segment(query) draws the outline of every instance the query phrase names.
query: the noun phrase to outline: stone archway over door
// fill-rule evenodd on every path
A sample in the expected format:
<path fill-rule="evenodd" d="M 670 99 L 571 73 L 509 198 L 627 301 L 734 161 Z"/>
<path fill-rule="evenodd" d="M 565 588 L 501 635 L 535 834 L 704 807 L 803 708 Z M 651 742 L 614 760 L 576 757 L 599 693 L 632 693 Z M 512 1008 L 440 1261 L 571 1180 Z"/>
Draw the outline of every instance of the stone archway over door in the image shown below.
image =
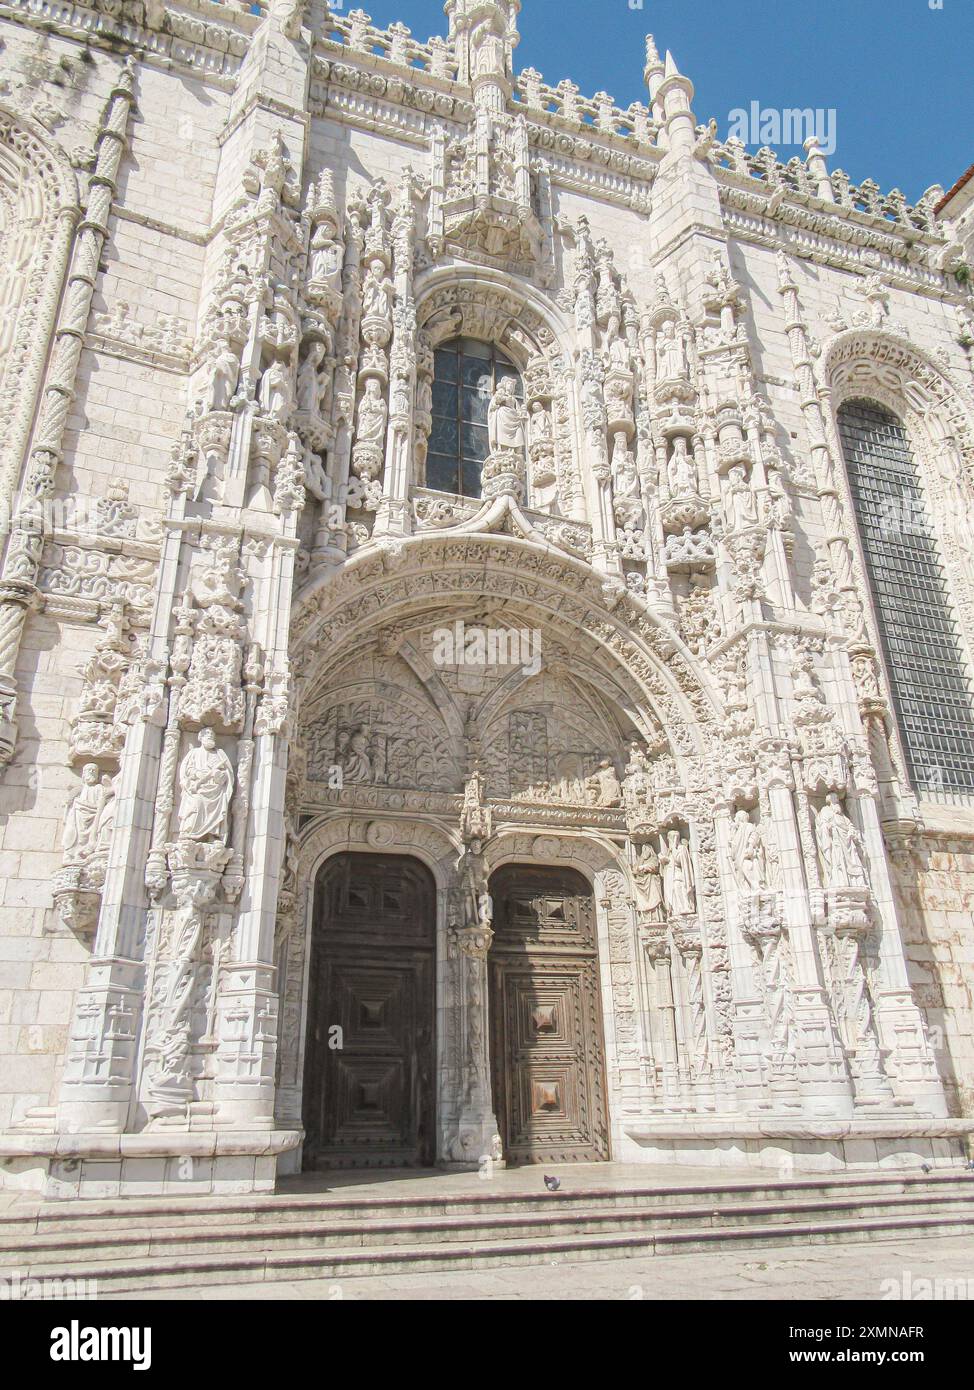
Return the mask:
<path fill-rule="evenodd" d="M 490 955 L 491 1056 L 494 1103 L 507 1161 L 514 1163 L 556 1163 L 597 1161 L 609 1158 L 603 1037 L 594 900 L 589 883 L 575 870 L 511 864 L 499 869 L 492 878 L 495 938 Z"/>
<path fill-rule="evenodd" d="M 435 883 L 425 865 L 406 857 L 343 853 L 326 861 L 318 875 L 314 900 L 304 1095 L 304 1168 L 429 1166 L 434 1161 L 435 1151 Z"/>

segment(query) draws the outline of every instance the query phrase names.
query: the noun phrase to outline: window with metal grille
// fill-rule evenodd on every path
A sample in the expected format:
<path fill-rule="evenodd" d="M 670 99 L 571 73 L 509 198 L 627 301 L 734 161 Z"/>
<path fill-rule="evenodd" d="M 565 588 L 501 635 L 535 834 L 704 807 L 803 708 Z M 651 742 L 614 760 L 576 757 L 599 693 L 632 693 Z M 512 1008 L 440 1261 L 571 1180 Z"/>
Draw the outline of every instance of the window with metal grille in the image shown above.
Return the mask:
<path fill-rule="evenodd" d="M 974 796 L 974 697 L 935 539 L 907 434 L 897 416 L 870 401 L 846 401 L 838 411 L 839 430 L 891 683 L 895 710 L 914 786 L 920 794 Z"/>
<path fill-rule="evenodd" d="M 481 496 L 481 467 L 488 455 L 488 408 L 494 390 L 501 377 L 512 376 L 517 380 L 520 394 L 520 380 L 517 370 L 503 354 L 489 344 L 468 338 L 458 338 L 441 346 L 435 353 L 431 431 L 426 466 L 426 486 L 431 489 L 474 498 Z"/>

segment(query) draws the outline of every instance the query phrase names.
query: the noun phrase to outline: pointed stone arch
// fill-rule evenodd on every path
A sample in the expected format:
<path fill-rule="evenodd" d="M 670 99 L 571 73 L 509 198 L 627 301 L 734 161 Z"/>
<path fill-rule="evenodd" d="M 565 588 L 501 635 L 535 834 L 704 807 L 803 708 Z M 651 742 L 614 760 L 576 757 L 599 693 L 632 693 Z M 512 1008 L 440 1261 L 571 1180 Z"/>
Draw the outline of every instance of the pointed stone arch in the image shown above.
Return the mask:
<path fill-rule="evenodd" d="M 555 304 L 526 282 L 515 282 L 501 272 L 482 267 L 437 267 L 418 277 L 416 286 L 417 322 L 433 347 L 454 337 L 465 336 L 497 344 L 522 371 L 533 356 L 569 348 L 570 337 L 567 323 Z"/>
<path fill-rule="evenodd" d="M 957 612 L 969 665 L 974 672 L 974 565 L 960 533 L 947 523 L 957 516 L 958 498 L 950 496 L 952 457 L 955 476 L 966 493 L 966 514 L 974 523 L 974 398 L 968 386 L 961 387 L 930 356 L 901 335 L 887 330 L 853 329 L 836 334 L 825 346 L 817 372 L 829 406 L 826 415 L 843 511 L 862 592 L 870 592 L 857 522 L 838 426 L 838 408 L 851 399 L 872 400 L 898 417 L 907 431 L 928 505 L 926 509 L 943 557 L 950 590 Z"/>
<path fill-rule="evenodd" d="M 361 553 L 339 575 L 317 578 L 297 597 L 292 626 L 292 651 L 304 706 L 314 699 L 315 688 L 370 635 L 426 614 L 448 621 L 455 606 L 488 600 L 500 620 L 516 627 L 521 615 L 530 616 L 538 627 L 571 650 L 578 669 L 600 674 L 643 737 L 655 737 L 662 730 L 688 783 L 695 765 L 715 752 L 719 736 L 719 695 L 712 681 L 673 630 L 654 616 L 644 605 L 569 556 L 508 535 L 471 534 L 459 536 L 428 535 Z"/>

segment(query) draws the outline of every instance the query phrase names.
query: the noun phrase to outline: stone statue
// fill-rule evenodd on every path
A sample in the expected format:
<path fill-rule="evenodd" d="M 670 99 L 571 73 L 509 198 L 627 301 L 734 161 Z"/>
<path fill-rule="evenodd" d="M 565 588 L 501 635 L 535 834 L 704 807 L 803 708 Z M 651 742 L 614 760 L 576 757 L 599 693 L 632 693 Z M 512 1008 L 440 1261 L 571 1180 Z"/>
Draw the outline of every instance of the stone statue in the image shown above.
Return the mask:
<path fill-rule="evenodd" d="M 652 844 L 647 841 L 640 846 L 633 870 L 637 911 L 659 920 L 663 915 L 664 902 L 662 885 L 660 875 L 660 860 Z"/>
<path fill-rule="evenodd" d="M 782 529 L 788 526 L 793 511 L 792 504 L 781 473 L 775 469 L 769 469 L 767 475 L 770 518 L 773 524 Z"/>
<path fill-rule="evenodd" d="M 297 385 L 297 408 L 308 415 L 318 416 L 323 390 L 320 374 L 321 366 L 325 356 L 326 345 L 320 340 L 315 340 L 311 344 L 298 374 Z"/>
<path fill-rule="evenodd" d="M 486 929 L 491 927 L 493 920 L 493 900 L 491 895 L 485 887 L 480 893 L 478 897 L 478 922 L 481 927 Z"/>
<path fill-rule="evenodd" d="M 197 746 L 189 750 L 182 760 L 179 771 L 179 783 L 181 794 L 178 821 L 178 836 L 179 840 L 212 841 L 225 845 L 228 832 L 228 815 L 234 780 L 233 767 L 225 752 L 217 748 L 213 730 L 207 727 L 200 730 Z"/>
<path fill-rule="evenodd" d="M 62 839 L 62 846 L 65 863 L 75 863 L 83 861 L 95 848 L 99 818 L 105 799 L 105 791 L 99 779 L 100 775 L 98 766 L 92 762 L 83 766 L 81 786 L 67 808 Z"/>
<path fill-rule="evenodd" d="M 639 483 L 636 460 L 629 446 L 627 435 L 621 430 L 614 435 L 611 468 L 613 488 L 613 499 L 617 504 L 639 499 Z"/>
<path fill-rule="evenodd" d="M 374 377 L 368 380 L 357 410 L 356 444 L 371 444 L 381 449 L 384 443 L 387 418 L 387 405 L 382 395 L 380 382 Z"/>
<path fill-rule="evenodd" d="M 607 759 L 601 761 L 597 770 L 588 780 L 588 784 L 596 794 L 596 804 L 607 807 L 616 807 L 620 805 L 622 800 L 622 788 L 615 768 L 611 761 Z"/>
<path fill-rule="evenodd" d="M 667 480 L 671 497 L 696 493 L 697 487 L 695 462 L 689 454 L 687 441 L 684 436 L 677 436 L 673 442 L 673 449 L 667 465 Z"/>
<path fill-rule="evenodd" d="M 739 809 L 735 815 L 731 841 L 731 850 L 735 880 L 740 893 L 755 893 L 767 889 L 768 879 L 766 853 L 759 829 L 753 823 L 745 810 Z"/>
<path fill-rule="evenodd" d="M 488 19 L 477 25 L 471 37 L 472 69 L 472 76 L 503 76 L 505 69 L 505 53 L 503 39 L 494 32 L 493 22 Z"/>
<path fill-rule="evenodd" d="M 323 283 L 336 290 L 341 289 L 341 274 L 344 251 L 342 244 L 333 237 L 328 223 L 323 223 L 315 232 L 311 242 L 310 260 L 311 280 L 319 283 Z"/>
<path fill-rule="evenodd" d="M 549 443 L 553 438 L 553 432 L 550 414 L 541 401 L 536 401 L 532 404 L 529 422 L 529 438 L 531 446 Z"/>
<path fill-rule="evenodd" d="M 725 511 L 728 528 L 733 531 L 741 530 L 756 525 L 758 520 L 755 497 L 747 480 L 745 469 L 738 464 L 729 471 L 729 489 Z"/>
<path fill-rule="evenodd" d="M 368 730 L 364 725 L 360 725 L 351 733 L 342 760 L 342 768 L 345 781 L 355 784 L 370 784 L 373 780 L 373 762 L 368 750 L 369 738 Z"/>
<path fill-rule="evenodd" d="M 859 833 L 844 811 L 838 794 L 832 791 L 826 798 L 826 803 L 815 819 L 816 840 L 824 871 L 825 886 L 829 888 L 869 888 L 863 844 Z"/>
<path fill-rule="evenodd" d="M 517 382 L 513 376 L 507 376 L 500 380 L 491 398 L 488 410 L 488 429 L 489 445 L 491 453 L 506 450 L 524 453 L 526 439 L 526 416 L 516 394 Z"/>
<path fill-rule="evenodd" d="M 367 274 L 363 288 L 363 318 L 376 318 L 391 322 L 394 287 L 392 280 L 384 272 L 384 263 L 377 259 L 371 262 Z"/>
<path fill-rule="evenodd" d="M 625 337 L 621 334 L 619 316 L 613 314 L 606 331 L 606 337 L 609 363 L 611 367 L 626 371 L 630 370 L 630 352 L 629 345 Z"/>
<path fill-rule="evenodd" d="M 663 326 L 657 339 L 656 346 L 657 377 L 660 381 L 677 380 L 686 377 L 686 360 L 683 340 L 676 334 L 676 324 L 669 319 Z"/>
<path fill-rule="evenodd" d="M 240 360 L 230 343 L 229 339 L 224 337 L 218 340 L 210 365 L 211 375 L 210 408 L 215 411 L 224 411 L 228 409 L 237 386 L 240 370 Z"/>
<path fill-rule="evenodd" d="M 482 899 L 489 896 L 487 889 L 488 874 L 486 857 L 483 851 L 483 841 L 477 836 L 469 841 L 457 864 L 461 912 L 460 927 L 470 927 L 482 924 Z M 493 905 L 491 901 L 491 918 Z"/>
<path fill-rule="evenodd" d="M 261 408 L 264 414 L 276 420 L 282 419 L 290 410 L 293 402 L 292 388 L 288 368 L 279 360 L 274 360 L 261 376 L 258 399 Z"/>
<path fill-rule="evenodd" d="M 692 915 L 695 910 L 695 879 L 689 846 L 678 830 L 671 830 L 666 833 L 666 841 L 661 850 L 660 861 L 663 866 L 663 886 L 665 902 L 672 917 Z"/>
<path fill-rule="evenodd" d="M 115 823 L 117 804 L 117 779 L 105 774 L 101 777 L 101 787 L 103 795 L 101 809 L 98 815 L 95 833 L 95 853 L 107 855 L 110 848 Z"/>
<path fill-rule="evenodd" d="M 490 808 L 485 805 L 486 783 L 483 775 L 478 768 L 474 770 L 466 780 L 461 815 L 461 834 L 465 841 L 478 837 L 485 840 L 491 837 L 492 830 L 492 814 Z"/>
<path fill-rule="evenodd" d="M 640 810 L 647 804 L 651 790 L 650 765 L 645 749 L 635 742 L 630 748 L 630 759 L 626 767 L 623 787 L 625 804 L 634 810 Z"/>

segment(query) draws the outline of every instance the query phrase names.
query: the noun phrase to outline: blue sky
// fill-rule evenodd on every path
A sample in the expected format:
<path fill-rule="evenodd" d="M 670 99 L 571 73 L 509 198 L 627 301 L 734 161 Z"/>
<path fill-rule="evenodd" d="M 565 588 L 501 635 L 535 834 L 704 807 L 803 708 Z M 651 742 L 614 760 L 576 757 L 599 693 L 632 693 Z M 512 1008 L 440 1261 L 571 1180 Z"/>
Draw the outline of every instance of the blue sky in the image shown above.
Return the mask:
<path fill-rule="evenodd" d="M 948 187 L 974 160 L 974 0 L 942 0 L 942 8 L 931 8 L 930 0 L 663 0 L 561 0 L 524 0 L 520 26 L 522 40 L 514 58 L 517 70 L 534 65 L 552 85 L 569 76 L 587 98 L 604 89 L 623 107 L 646 96 L 642 80 L 644 34 L 653 32 L 662 52 L 667 46 L 696 85 L 695 112 L 700 121 L 716 116 L 722 138 L 728 133 L 730 113 L 758 101 L 762 108 L 816 108 L 835 112 L 836 153 L 828 159 L 831 168 L 843 167 L 857 182 L 872 176 L 885 192 L 898 185 L 912 202 L 933 182 Z M 381 28 L 400 18 L 418 39 L 447 32 L 440 0 L 344 0 L 344 12 L 360 4 Z"/>

